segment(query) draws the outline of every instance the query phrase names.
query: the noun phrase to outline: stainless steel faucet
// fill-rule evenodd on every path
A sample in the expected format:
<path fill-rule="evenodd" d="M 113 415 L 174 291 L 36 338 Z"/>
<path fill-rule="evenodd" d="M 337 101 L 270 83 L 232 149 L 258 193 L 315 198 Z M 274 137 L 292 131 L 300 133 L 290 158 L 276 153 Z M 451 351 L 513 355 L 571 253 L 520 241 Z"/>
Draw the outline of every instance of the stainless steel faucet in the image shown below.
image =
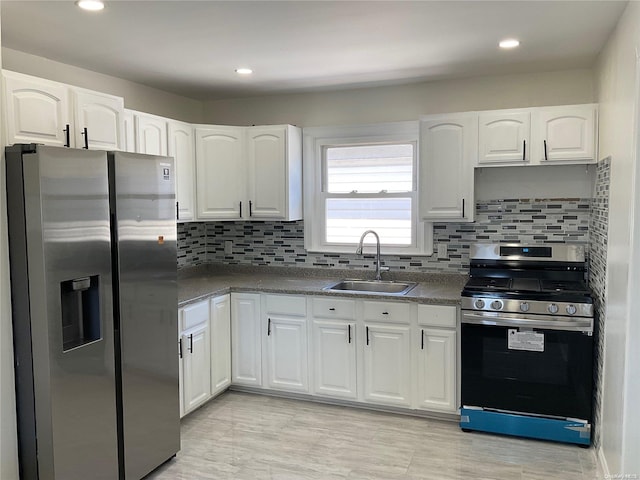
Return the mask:
<path fill-rule="evenodd" d="M 388 271 L 390 267 L 381 267 L 380 252 L 380 242 L 379 235 L 375 231 L 371 230 L 366 230 L 362 235 L 360 239 L 359 244 L 356 250 L 356 255 L 362 255 L 363 251 L 363 242 L 365 237 L 370 233 L 374 235 L 376 239 L 376 280 L 381 280 L 381 271 Z"/>

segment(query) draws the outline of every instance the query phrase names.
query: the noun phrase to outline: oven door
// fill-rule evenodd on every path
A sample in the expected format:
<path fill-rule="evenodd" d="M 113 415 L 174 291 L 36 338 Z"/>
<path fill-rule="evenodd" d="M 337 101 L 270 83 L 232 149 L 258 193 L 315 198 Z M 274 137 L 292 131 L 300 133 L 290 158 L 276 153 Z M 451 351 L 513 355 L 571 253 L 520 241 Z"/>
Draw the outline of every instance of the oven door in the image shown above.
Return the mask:
<path fill-rule="evenodd" d="M 482 321 L 477 313 L 467 313 L 463 311 L 461 330 L 462 382 L 462 402 L 464 406 L 565 418 L 574 418 L 592 421 L 592 401 L 593 337 L 588 329 L 562 330 L 560 324 L 573 321 L 572 318 L 557 320 L 549 329 L 549 321 L 540 323 L 545 327 L 536 328 L 535 319 L 506 315 Z"/>

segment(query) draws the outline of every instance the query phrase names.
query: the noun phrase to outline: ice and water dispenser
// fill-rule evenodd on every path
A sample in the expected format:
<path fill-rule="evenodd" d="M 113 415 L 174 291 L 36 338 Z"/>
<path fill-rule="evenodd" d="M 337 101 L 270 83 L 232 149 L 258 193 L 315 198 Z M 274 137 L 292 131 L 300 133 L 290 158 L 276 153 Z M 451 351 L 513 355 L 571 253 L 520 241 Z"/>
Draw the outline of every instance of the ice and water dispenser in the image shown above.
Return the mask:
<path fill-rule="evenodd" d="M 62 325 L 63 335 L 63 352 L 101 339 L 101 330 L 99 284 L 99 275 L 95 275 L 63 281 L 60 285 L 61 290 Z"/>

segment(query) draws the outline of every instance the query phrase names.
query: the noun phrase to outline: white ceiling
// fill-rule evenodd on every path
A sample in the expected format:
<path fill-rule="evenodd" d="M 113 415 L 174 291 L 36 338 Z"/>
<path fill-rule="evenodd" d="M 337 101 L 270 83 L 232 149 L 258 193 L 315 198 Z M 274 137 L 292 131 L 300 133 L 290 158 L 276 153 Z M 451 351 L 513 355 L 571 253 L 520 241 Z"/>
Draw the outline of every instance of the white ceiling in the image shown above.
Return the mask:
<path fill-rule="evenodd" d="M 305 1 L 106 1 L 106 9 L 98 14 L 82 11 L 71 1 L 1 1 L 2 46 L 199 99 L 209 99 L 278 93 L 406 83 L 436 79 L 481 75 L 553 70 L 591 66 L 624 9 L 626 1 Z M 506 37 L 517 37 L 522 43 L 518 49 L 507 51 L 497 49 L 497 42 Z M 249 66 L 256 72 L 248 78 L 239 77 L 233 70 L 240 66 Z"/>

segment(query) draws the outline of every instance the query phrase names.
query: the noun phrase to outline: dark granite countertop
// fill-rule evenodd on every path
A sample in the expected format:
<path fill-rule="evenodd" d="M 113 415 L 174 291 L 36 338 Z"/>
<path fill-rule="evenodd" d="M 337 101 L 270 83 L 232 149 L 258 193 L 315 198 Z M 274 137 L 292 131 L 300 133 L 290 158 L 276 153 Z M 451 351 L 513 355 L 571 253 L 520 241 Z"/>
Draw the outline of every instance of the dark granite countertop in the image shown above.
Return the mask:
<path fill-rule="evenodd" d="M 312 268 L 231 266 L 219 264 L 209 264 L 195 267 L 182 268 L 178 273 L 178 296 L 179 307 L 210 296 L 217 296 L 232 292 L 247 292 L 335 296 L 392 301 L 409 301 L 432 304 L 455 305 L 460 304 L 460 292 L 468 277 L 460 274 L 427 274 L 403 272 L 387 272 L 382 275 L 385 280 L 402 280 L 418 282 L 417 286 L 402 296 L 342 292 L 338 293 L 326 292 L 323 288 L 342 279 L 372 279 L 374 272 L 363 270 L 316 269 Z"/>

